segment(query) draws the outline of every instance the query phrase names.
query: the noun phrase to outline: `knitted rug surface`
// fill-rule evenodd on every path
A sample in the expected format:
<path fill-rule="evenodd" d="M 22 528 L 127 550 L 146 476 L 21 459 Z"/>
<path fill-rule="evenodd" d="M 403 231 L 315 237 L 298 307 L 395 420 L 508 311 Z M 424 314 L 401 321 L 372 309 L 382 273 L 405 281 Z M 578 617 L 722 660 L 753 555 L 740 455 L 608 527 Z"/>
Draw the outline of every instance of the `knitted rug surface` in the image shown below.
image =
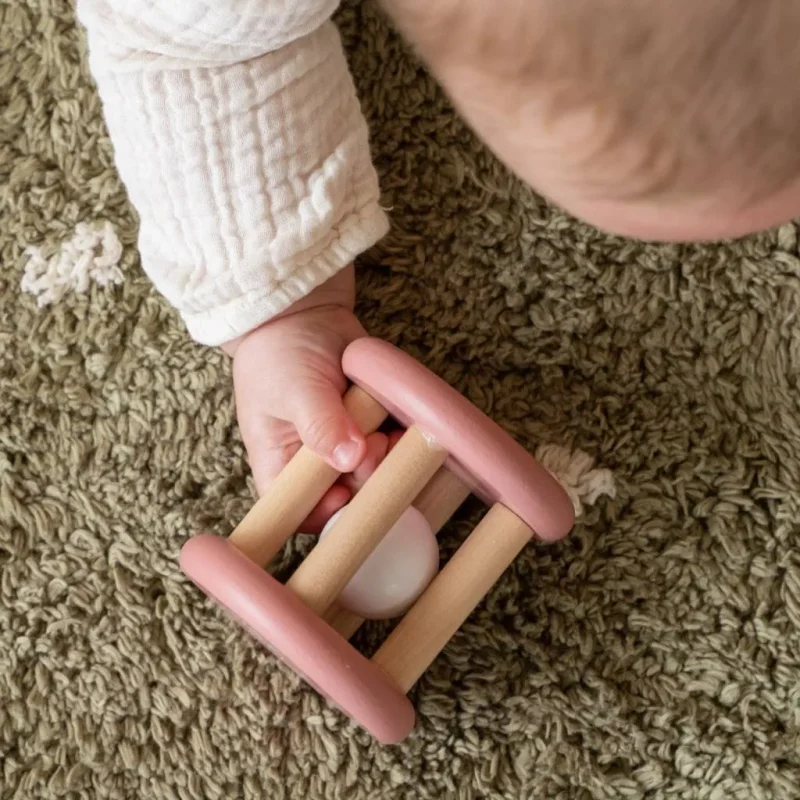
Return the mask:
<path fill-rule="evenodd" d="M 795 225 L 733 243 L 698 246 L 652 246 L 603 235 L 564 216 L 510 176 L 474 138 L 370 2 L 346 2 L 338 16 L 366 114 L 393 231 L 360 265 L 361 314 L 369 329 L 421 359 L 565 476 L 582 511 L 573 535 L 557 545 L 530 545 L 412 691 L 419 724 L 408 742 L 379 748 L 206 601 L 177 570 L 178 548 L 197 529 L 226 534 L 251 507 L 253 492 L 235 420 L 228 362 L 219 353 L 196 346 L 141 272 L 136 251 L 136 220 L 119 181 L 69 1 L 0 0 L 0 799 L 147 800 L 478 798 L 762 800 L 800 797 L 800 318 L 800 259 Z M 442 554 L 449 555 L 483 511 L 476 500 L 443 532 Z M 298 537 L 275 567 L 284 578 L 310 543 Z M 382 632 L 372 625 L 356 641 L 368 651 Z"/>

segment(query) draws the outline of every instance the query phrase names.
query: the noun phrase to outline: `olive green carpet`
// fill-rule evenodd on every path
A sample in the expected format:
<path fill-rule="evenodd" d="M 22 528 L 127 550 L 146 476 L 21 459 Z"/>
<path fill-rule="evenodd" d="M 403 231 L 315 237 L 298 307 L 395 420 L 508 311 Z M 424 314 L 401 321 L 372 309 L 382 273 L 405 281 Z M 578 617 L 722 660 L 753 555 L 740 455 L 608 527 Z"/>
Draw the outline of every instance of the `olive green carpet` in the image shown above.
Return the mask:
<path fill-rule="evenodd" d="M 647 246 L 601 235 L 550 208 L 507 174 L 465 129 L 368 0 L 347 3 L 340 16 L 394 224 L 392 234 L 361 263 L 362 314 L 371 331 L 401 345 L 458 387 L 531 449 L 546 443 L 588 453 L 613 473 L 618 492 L 589 506 L 571 538 L 555 546 L 531 546 L 412 692 L 419 725 L 407 744 L 386 750 L 373 744 L 207 603 L 180 574 L 175 561 L 181 544 L 198 528 L 226 534 L 250 507 L 252 495 L 232 405 L 229 368 L 223 356 L 190 343 L 175 315 L 151 288 L 136 262 L 135 219 L 117 177 L 69 3 L 64 0 L 0 0 L 0 794 L 2 800 L 370 798 L 587 800 L 591 798 L 740 800 L 800 797 L 800 393 L 800 260 L 796 227 L 720 246 Z M 45 259 L 73 237 L 78 223 L 108 224 L 124 244 L 118 283 L 92 279 L 36 303 L 24 249 L 40 246 Z M 447 553 L 482 510 L 474 503 L 444 535 Z M 297 542 L 278 567 L 284 576 L 307 542 Z"/>

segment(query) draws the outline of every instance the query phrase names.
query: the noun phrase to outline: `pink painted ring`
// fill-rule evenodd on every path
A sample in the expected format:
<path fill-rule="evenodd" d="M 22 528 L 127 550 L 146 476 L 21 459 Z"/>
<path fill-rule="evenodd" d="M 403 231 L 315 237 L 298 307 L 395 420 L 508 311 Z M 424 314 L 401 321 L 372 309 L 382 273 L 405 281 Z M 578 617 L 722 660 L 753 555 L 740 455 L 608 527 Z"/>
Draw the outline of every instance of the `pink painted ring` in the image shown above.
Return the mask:
<path fill-rule="evenodd" d="M 247 558 L 227 540 L 206 534 L 193 537 L 182 548 L 180 558 L 181 569 L 198 587 L 219 604 L 310 685 L 383 744 L 393 744 L 403 740 L 414 727 L 415 712 L 409 700 L 381 671 L 303 604 L 296 595 Z"/>
<path fill-rule="evenodd" d="M 344 353 L 343 368 L 346 375 L 379 402 L 404 426 L 416 425 L 435 439 L 450 455 L 447 465 L 487 503 L 501 503 L 520 517 L 541 539 L 554 540 L 565 536 L 574 525 L 574 510 L 569 496 L 555 478 L 506 432 L 452 387 L 410 356 L 387 342 L 373 338 L 362 338 L 352 343 Z"/>

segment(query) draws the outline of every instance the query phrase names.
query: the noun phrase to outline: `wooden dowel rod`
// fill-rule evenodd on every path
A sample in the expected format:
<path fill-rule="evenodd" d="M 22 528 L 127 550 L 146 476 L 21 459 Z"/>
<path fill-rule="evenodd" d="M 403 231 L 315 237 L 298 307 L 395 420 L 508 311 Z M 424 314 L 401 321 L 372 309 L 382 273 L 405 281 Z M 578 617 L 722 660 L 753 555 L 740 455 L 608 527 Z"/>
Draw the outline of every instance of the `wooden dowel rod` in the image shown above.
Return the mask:
<path fill-rule="evenodd" d="M 471 489 L 444 465 L 420 493 L 413 504 L 425 517 L 434 534 L 437 535 L 447 522 L 470 495 Z M 335 602 L 326 615 L 326 622 L 345 638 L 350 639 L 357 631 L 365 620 L 361 617 L 341 607 Z"/>
<path fill-rule="evenodd" d="M 306 447 L 302 447 L 290 461 L 230 535 L 230 541 L 242 552 L 261 567 L 265 567 L 276 555 L 337 480 L 340 473 Z M 352 386 L 344 397 L 345 407 L 365 435 L 378 429 L 388 415 L 387 411 L 360 388 Z"/>
<path fill-rule="evenodd" d="M 436 536 L 444 526 L 471 494 L 471 488 L 445 466 L 441 468 L 433 478 L 420 493 L 413 504 L 424 516 Z"/>
<path fill-rule="evenodd" d="M 355 634 L 364 622 L 364 618 L 340 606 L 338 602 L 334 602 L 325 614 L 325 621 L 344 638 L 348 640 Z"/>
<path fill-rule="evenodd" d="M 404 692 L 408 692 L 487 593 L 532 537 L 532 530 L 514 514 L 502 505 L 496 504 L 473 531 L 378 650 L 373 659 Z"/>
<path fill-rule="evenodd" d="M 415 427 L 410 427 L 347 506 L 326 538 L 322 539 L 300 565 L 287 584 L 316 614 L 323 616 L 358 569 L 443 463 L 448 455 L 432 439 Z"/>

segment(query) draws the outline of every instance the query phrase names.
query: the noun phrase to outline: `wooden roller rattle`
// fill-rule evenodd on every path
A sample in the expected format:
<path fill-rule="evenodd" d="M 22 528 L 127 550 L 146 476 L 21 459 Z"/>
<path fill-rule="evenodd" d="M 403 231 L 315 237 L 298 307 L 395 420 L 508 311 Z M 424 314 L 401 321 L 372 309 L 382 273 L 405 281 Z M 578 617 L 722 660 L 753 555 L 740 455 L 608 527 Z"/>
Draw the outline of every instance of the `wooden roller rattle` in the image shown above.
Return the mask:
<path fill-rule="evenodd" d="M 567 535 L 574 522 L 572 503 L 560 484 L 505 432 L 455 390 L 404 352 L 378 339 L 360 339 L 344 353 L 343 370 L 353 384 L 344 398 L 346 407 L 365 434 L 376 431 L 390 414 L 406 429 L 400 440 L 328 529 L 284 586 L 264 570 L 340 475 L 307 448 L 301 449 L 227 539 L 209 535 L 193 536 L 181 550 L 181 569 L 202 589 L 325 697 L 384 744 L 397 743 L 414 728 L 414 710 L 406 694 L 533 535 L 551 541 Z M 490 510 L 437 575 L 438 556 L 426 539 L 439 530 L 472 492 L 489 504 Z M 348 642 L 366 614 L 379 618 L 398 615 L 410 607 L 370 661 Z M 390 581 L 392 562 L 405 577 Z"/>

